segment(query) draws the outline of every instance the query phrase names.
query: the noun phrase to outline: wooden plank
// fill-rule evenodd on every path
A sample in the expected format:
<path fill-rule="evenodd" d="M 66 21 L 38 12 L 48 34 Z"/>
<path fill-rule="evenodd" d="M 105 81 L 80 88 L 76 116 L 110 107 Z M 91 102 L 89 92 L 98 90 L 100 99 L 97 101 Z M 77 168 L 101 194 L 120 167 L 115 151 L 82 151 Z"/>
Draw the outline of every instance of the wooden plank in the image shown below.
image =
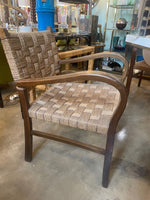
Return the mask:
<path fill-rule="evenodd" d="M 85 54 L 89 53 L 94 52 L 95 47 L 92 47 L 88 46 L 81 49 L 78 49 L 70 51 L 69 51 L 58 53 L 60 59 L 70 58 L 76 56 Z"/>
<path fill-rule="evenodd" d="M 77 141 L 73 140 L 69 138 L 64 137 L 51 134 L 47 133 L 44 133 L 39 131 L 33 130 L 32 132 L 32 136 L 33 135 L 49 139 L 64 143 L 80 147 L 81 148 L 94 152 L 105 155 L 105 150 L 102 148 L 101 148 L 91 145 Z"/>

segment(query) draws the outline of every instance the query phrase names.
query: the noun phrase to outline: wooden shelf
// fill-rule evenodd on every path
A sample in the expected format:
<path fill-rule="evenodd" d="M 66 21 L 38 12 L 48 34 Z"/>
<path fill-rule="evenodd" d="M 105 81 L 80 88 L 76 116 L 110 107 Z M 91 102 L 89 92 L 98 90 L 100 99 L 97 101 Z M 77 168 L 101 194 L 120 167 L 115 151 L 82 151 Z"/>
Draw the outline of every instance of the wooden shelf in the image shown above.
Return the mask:
<path fill-rule="evenodd" d="M 111 29 L 107 28 L 106 30 L 110 30 L 119 31 L 131 31 L 126 29 L 121 30 L 116 28 Z"/>
<path fill-rule="evenodd" d="M 133 9 L 134 7 L 134 5 L 109 5 L 109 7 L 110 7 L 118 9 Z"/>

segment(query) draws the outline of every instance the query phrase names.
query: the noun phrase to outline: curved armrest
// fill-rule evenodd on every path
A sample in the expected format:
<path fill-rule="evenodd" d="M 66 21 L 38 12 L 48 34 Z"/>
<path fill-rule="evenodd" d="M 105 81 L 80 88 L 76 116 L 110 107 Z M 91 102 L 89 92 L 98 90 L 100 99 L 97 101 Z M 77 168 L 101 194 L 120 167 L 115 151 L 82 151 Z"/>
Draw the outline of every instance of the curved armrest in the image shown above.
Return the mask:
<path fill-rule="evenodd" d="M 124 69 L 123 73 L 122 78 L 121 78 L 124 83 L 125 78 L 126 79 L 128 72 L 129 68 L 129 64 L 126 58 L 125 58 L 121 55 L 119 53 L 113 52 L 101 52 L 103 53 L 98 53 L 86 56 L 84 56 L 77 58 L 70 59 L 64 60 L 60 60 L 59 63 L 62 64 L 74 63 L 79 62 L 85 61 L 92 60 L 100 58 L 109 57 L 116 58 L 120 60 L 124 63 Z"/>
<path fill-rule="evenodd" d="M 27 88 L 30 87 L 34 87 L 37 85 L 53 84 L 56 83 L 66 82 L 81 81 L 90 80 L 104 82 L 113 86 L 117 88 L 117 89 L 120 87 L 125 87 L 123 84 L 122 80 L 119 79 L 114 76 L 104 72 L 94 71 L 85 71 L 81 72 L 73 73 L 69 74 L 53 76 L 49 77 L 41 78 L 25 79 L 16 81 L 16 86 L 19 87 Z"/>
<path fill-rule="evenodd" d="M 20 80 L 16 81 L 16 85 L 18 88 L 25 88 L 34 87 L 37 85 L 41 85 L 58 83 L 67 82 L 82 81 L 89 80 L 103 82 L 113 86 L 120 92 L 121 99 L 123 100 L 123 99 L 127 101 L 127 90 L 122 81 L 114 76 L 104 72 L 94 71 L 84 71 L 82 72 L 72 73 L 70 74 L 60 75 L 48 77 L 42 78 L 37 78 Z"/>

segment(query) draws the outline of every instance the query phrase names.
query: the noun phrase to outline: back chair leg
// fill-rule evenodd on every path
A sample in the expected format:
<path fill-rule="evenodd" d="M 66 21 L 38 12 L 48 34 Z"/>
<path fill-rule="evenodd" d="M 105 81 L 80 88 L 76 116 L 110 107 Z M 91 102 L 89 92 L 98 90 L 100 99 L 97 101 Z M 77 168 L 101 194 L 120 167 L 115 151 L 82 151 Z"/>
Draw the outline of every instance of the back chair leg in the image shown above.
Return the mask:
<path fill-rule="evenodd" d="M 3 108 L 4 107 L 3 102 L 1 91 L 1 88 L 0 91 L 0 108 Z"/>
<path fill-rule="evenodd" d="M 138 85 L 138 87 L 140 87 L 142 79 L 143 73 L 143 69 L 140 74 Z"/>
<path fill-rule="evenodd" d="M 114 143 L 115 133 L 111 134 L 108 134 L 107 139 L 105 154 L 104 161 L 103 174 L 102 183 L 103 187 L 107 188 L 108 187 L 109 177 L 110 166 L 111 164 L 112 156 Z"/>

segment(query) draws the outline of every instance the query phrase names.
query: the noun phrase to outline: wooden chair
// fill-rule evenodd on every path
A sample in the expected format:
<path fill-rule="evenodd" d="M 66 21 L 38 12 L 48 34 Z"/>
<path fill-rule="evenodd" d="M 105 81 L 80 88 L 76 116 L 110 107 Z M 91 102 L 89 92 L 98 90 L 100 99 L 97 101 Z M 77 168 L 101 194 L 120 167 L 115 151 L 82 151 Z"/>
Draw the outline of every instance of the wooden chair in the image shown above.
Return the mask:
<path fill-rule="evenodd" d="M 0 35 L 5 53 L 7 58 L 19 93 L 22 113 L 24 121 L 25 139 L 25 160 L 29 162 L 32 160 L 32 150 L 33 136 L 37 136 L 73 145 L 104 155 L 104 162 L 102 184 L 104 187 L 108 187 L 108 181 L 114 143 L 116 128 L 119 120 L 122 115 L 127 103 L 128 91 L 125 84 L 124 85 L 128 72 L 128 61 L 119 54 L 111 52 L 100 53 L 67 60 L 60 60 L 58 54 L 54 36 L 50 31 L 45 31 L 29 33 L 9 33 L 4 29 L 0 29 Z M 32 119 L 34 118 L 39 120 L 50 121 L 56 123 L 89 131 L 93 131 L 98 133 L 105 134 L 107 138 L 105 149 L 93 145 L 87 144 L 67 138 L 47 133 L 32 129 Z M 72 63 L 84 61 L 89 61 L 91 64 L 93 59 L 102 58 L 104 57 L 113 57 L 121 60 L 124 64 L 124 71 L 122 76 L 120 79 L 106 73 L 94 71 L 91 70 L 63 75 L 58 75 L 60 70 L 60 64 Z M 28 88 L 34 87 L 38 85 L 44 85 L 47 84 L 53 84 L 51 88 L 47 90 L 37 99 L 30 106 L 28 98 Z M 91 84 L 80 83 L 76 81 L 85 81 L 87 80 L 96 81 L 95 83 Z M 100 84 L 96 82 L 103 82 Z"/>
<path fill-rule="evenodd" d="M 140 71 L 138 84 L 138 87 L 140 87 L 142 79 L 144 78 L 143 75 L 144 72 L 150 73 L 150 66 L 143 60 L 144 61 L 139 61 L 135 63 L 134 68 L 135 69 L 141 70 Z"/>

